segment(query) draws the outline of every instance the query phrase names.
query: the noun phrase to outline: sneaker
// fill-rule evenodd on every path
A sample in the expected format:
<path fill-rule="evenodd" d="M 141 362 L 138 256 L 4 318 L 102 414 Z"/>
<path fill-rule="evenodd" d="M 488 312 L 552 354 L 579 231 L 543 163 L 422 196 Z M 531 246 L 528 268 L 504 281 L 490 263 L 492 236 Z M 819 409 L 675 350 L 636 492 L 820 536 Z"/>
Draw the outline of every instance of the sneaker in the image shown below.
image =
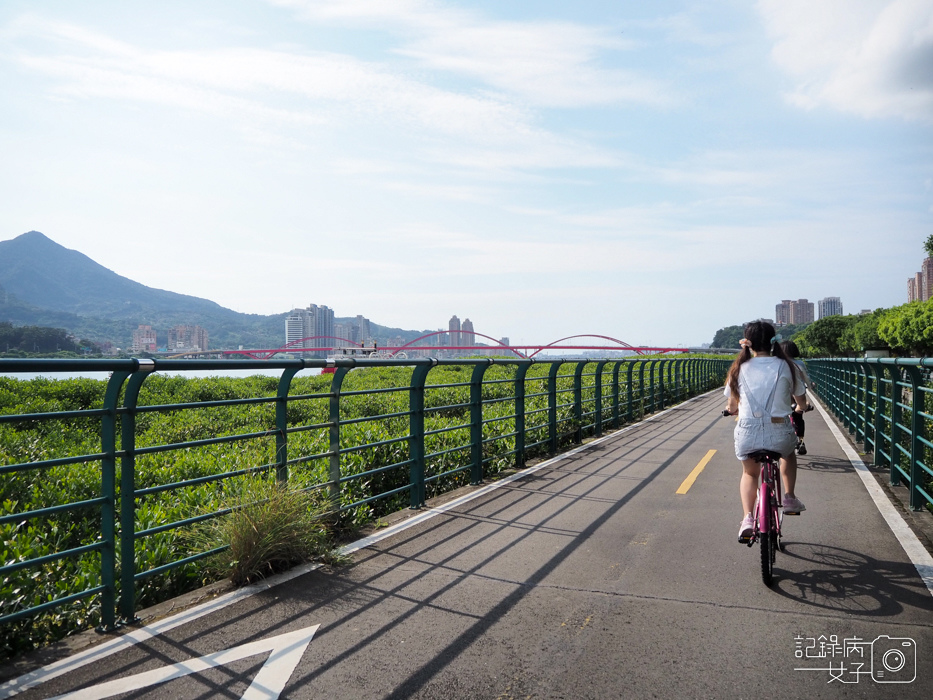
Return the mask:
<path fill-rule="evenodd" d="M 797 453 L 800 455 L 807 455 L 807 449 L 805 444 L 803 440 L 799 440 L 797 447 Z"/>
<path fill-rule="evenodd" d="M 754 527 L 755 525 L 754 518 L 750 512 L 744 518 L 741 523 L 737 541 L 742 544 L 749 544 L 754 533 Z"/>
<path fill-rule="evenodd" d="M 798 515 L 806 509 L 805 505 L 797 498 L 789 496 L 785 496 L 783 500 L 783 509 L 784 515 Z"/>

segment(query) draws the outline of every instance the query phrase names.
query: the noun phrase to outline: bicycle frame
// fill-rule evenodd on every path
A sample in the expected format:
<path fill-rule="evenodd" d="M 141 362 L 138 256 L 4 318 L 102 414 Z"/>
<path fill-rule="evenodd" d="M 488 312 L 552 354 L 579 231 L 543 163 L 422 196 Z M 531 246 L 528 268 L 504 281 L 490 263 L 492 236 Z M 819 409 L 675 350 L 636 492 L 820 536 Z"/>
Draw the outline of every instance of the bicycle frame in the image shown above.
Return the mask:
<path fill-rule="evenodd" d="M 756 541 L 760 541 L 761 551 L 762 575 L 764 583 L 771 586 L 776 550 L 783 549 L 781 528 L 783 517 L 782 491 L 779 470 L 779 454 L 766 451 L 758 451 L 752 455 L 761 466 L 760 483 L 755 515 L 755 529 L 747 546 L 751 547 Z"/>
<path fill-rule="evenodd" d="M 767 456 L 757 461 L 761 464 L 761 471 L 758 501 L 756 505 L 757 511 L 755 515 L 756 525 L 753 541 L 757 539 L 759 534 L 775 531 L 779 537 L 781 533 L 782 516 L 779 509 L 783 508 L 781 483 L 778 464 L 773 458 Z M 761 505 L 767 503 L 767 508 Z"/>

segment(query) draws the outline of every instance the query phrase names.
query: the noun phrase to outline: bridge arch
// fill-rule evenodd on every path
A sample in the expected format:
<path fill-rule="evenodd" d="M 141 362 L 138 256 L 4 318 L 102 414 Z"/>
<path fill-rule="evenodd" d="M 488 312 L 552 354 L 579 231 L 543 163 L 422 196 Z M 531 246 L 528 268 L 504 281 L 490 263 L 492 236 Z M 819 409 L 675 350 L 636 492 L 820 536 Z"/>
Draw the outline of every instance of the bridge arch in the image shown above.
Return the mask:
<path fill-rule="evenodd" d="M 427 349 L 436 347 L 440 349 L 444 349 L 440 346 L 413 347 L 413 344 L 425 339 L 441 335 L 449 335 L 454 332 L 458 331 L 443 330 L 426 334 L 407 343 L 396 349 L 392 354 L 393 355 L 406 349 Z M 517 350 L 488 335 L 474 331 L 468 331 L 468 335 L 477 336 L 490 340 L 496 344 L 492 349 L 499 348 L 507 349 L 523 359 L 527 357 Z M 465 334 L 463 330 L 458 333 Z M 476 348 L 480 350 L 486 348 Z"/>
<path fill-rule="evenodd" d="M 320 336 L 311 336 L 291 341 L 284 346 L 276 349 L 257 351 L 228 351 L 232 354 L 242 354 L 257 359 L 270 359 L 280 353 L 292 351 L 329 351 L 333 348 L 325 347 L 302 347 L 303 344 L 309 341 L 325 339 L 334 340 L 349 344 L 356 347 L 364 347 L 360 344 L 346 339 L 333 336 L 322 335 Z"/>
<path fill-rule="evenodd" d="M 544 350 L 555 347 L 557 343 L 560 343 L 571 339 L 588 337 L 601 339 L 616 343 L 626 349 L 631 349 L 638 354 L 644 354 L 642 350 L 635 347 L 623 341 L 605 335 L 589 334 L 580 334 L 566 337 L 553 341 L 530 354 L 529 358 L 533 357 Z"/>

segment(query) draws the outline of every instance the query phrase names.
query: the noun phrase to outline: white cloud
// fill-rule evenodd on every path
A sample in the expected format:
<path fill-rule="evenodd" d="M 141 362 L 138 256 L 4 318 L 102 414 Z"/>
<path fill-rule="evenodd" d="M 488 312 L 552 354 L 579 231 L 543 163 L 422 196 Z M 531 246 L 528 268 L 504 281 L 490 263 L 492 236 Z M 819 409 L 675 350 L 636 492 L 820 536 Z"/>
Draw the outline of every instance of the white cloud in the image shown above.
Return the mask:
<path fill-rule="evenodd" d="M 336 3 L 325 0 L 270 0 L 274 4 L 295 9 L 302 18 L 317 23 L 328 22 L 372 27 L 402 35 L 402 45 L 394 50 L 396 54 L 413 59 L 431 70 L 448 72 L 479 81 L 485 85 L 536 106 L 579 108 L 585 106 L 625 103 L 669 105 L 677 101 L 671 89 L 660 81 L 643 76 L 634 71 L 604 67 L 599 59 L 602 52 L 617 52 L 632 48 L 633 44 L 609 28 L 557 21 L 499 21 L 443 3 L 418 0 L 391 2 L 352 0 Z"/>
<path fill-rule="evenodd" d="M 26 17 L 5 28 L 4 36 L 12 40 L 9 55 L 23 67 L 56 81 L 51 95 L 76 99 L 99 98 L 152 103 L 209 114 L 235 126 L 251 140 L 269 144 L 281 142 L 283 129 L 326 125 L 339 132 L 351 125 L 385 129 L 419 144 L 413 156 L 451 166 L 485 170 L 538 167 L 605 167 L 617 164 L 613 155 L 538 127 L 536 116 L 518 101 L 493 92 L 468 92 L 438 87 L 381 62 L 366 61 L 344 54 L 311 51 L 299 52 L 251 48 L 165 51 L 139 48 L 80 27 Z"/>
<path fill-rule="evenodd" d="M 899 117 L 912 120 L 933 121 L 933 4 L 927 0 L 824 0 L 815 3 L 808 0 L 759 0 L 758 7 L 767 28 L 775 42 L 772 53 L 775 63 L 795 80 L 795 87 L 788 97 L 792 103 L 807 108 L 826 106 L 868 117 Z"/>

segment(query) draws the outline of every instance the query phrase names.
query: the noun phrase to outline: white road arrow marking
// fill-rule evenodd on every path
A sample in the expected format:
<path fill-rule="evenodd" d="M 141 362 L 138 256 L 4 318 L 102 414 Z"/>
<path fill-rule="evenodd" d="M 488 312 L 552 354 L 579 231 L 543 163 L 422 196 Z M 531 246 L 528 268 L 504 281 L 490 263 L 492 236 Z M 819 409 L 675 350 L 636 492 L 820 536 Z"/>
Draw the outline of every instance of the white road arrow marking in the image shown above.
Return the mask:
<path fill-rule="evenodd" d="M 313 626 L 250 643 L 190 660 L 107 682 L 58 696 L 51 700 L 100 700 L 124 693 L 152 686 L 212 668 L 220 667 L 245 658 L 271 651 L 270 656 L 254 678 L 252 683 L 242 696 L 242 700 L 274 700 L 278 698 L 320 625 Z"/>

